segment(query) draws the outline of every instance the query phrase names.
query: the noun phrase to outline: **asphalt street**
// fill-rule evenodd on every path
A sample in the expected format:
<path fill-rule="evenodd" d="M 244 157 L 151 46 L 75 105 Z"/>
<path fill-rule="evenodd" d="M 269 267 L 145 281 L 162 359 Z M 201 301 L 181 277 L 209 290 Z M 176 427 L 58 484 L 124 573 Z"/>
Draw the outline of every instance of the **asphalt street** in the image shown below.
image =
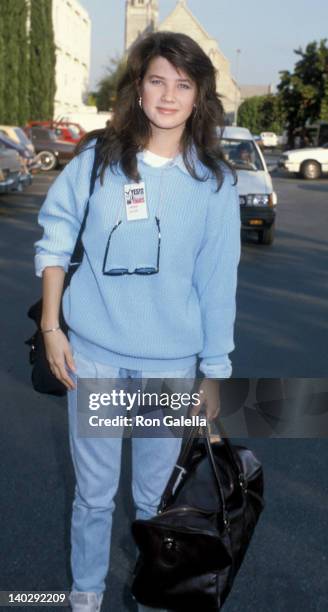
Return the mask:
<path fill-rule="evenodd" d="M 284 177 L 278 171 L 271 175 L 278 199 L 275 242 L 270 246 L 258 244 L 256 235 L 249 234 L 243 243 L 237 295 L 237 313 L 235 333 L 235 351 L 231 354 L 234 377 L 251 377 L 255 374 L 264 377 L 323 377 L 327 375 L 328 319 L 327 315 L 328 293 L 327 271 L 328 267 L 328 243 L 327 239 L 328 217 L 328 178 L 310 182 L 298 178 Z"/>
<path fill-rule="evenodd" d="M 25 193 L 0 197 L 0 274 L 2 290 L 2 332 L 0 338 L 1 429 L 0 546 L 0 590 L 27 590 L 32 591 L 69 590 L 71 577 L 69 567 L 69 526 L 74 480 L 67 439 L 67 418 L 65 400 L 36 394 L 31 388 L 27 363 L 27 349 L 22 342 L 34 329 L 26 317 L 27 308 L 40 294 L 40 281 L 33 276 L 33 243 L 41 233 L 36 224 L 37 212 L 56 173 L 35 176 L 33 183 Z M 275 175 L 274 180 L 279 199 L 276 241 L 272 247 L 259 246 L 252 237 L 243 243 L 237 304 L 236 349 L 232 356 L 235 377 L 282 378 L 327 377 L 327 272 L 328 183 L 325 179 L 311 183 Z M 324 612 L 328 611 L 327 528 L 328 484 L 327 480 L 328 442 L 323 439 L 255 439 L 235 441 L 245 443 L 256 452 L 264 467 L 266 506 L 231 594 L 224 608 L 228 612 L 253 612 L 255 608 L 261 612 Z M 104 612 L 135 611 L 128 586 L 133 566 L 134 551 L 130 531 L 133 509 L 130 488 L 131 472 L 129 440 L 124 440 L 121 479 L 114 518 L 113 541 L 108 588 L 103 605 Z"/>

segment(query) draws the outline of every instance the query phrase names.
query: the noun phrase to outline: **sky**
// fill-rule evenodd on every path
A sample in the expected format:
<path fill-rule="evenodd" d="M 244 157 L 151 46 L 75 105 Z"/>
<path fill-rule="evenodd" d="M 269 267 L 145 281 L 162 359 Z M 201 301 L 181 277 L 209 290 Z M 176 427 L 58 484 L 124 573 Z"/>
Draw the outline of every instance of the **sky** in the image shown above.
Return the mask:
<path fill-rule="evenodd" d="M 278 85 L 280 70 L 292 70 L 297 58 L 293 50 L 305 46 L 310 42 L 328 37 L 328 0 L 262 0 L 188 0 L 188 5 L 194 15 L 210 35 L 217 40 L 221 50 L 231 63 L 231 72 L 240 84 Z M 123 51 L 124 35 L 125 0 L 79 0 L 81 5 L 88 11 L 92 24 L 92 33 L 90 89 L 94 89 L 101 77 L 105 75 L 111 58 L 121 55 Z M 159 0 L 160 12 L 160 22 L 172 11 L 176 4 L 176 0 Z M 241 50 L 237 65 L 237 49 Z"/>

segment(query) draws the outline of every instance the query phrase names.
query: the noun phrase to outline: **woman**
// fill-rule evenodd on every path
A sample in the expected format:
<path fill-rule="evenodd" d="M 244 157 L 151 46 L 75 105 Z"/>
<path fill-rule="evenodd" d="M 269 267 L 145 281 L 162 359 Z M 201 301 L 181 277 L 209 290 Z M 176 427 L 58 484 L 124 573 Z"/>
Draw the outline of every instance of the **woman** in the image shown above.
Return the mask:
<path fill-rule="evenodd" d="M 76 155 L 52 185 L 39 215 L 39 223 L 44 229 L 43 238 L 36 243 L 36 274 L 43 277 L 43 309 L 42 322 L 47 356 L 52 372 L 67 386 L 71 452 L 77 480 L 72 519 L 72 562 L 73 584 L 70 599 L 74 612 L 94 612 L 100 609 L 108 569 L 112 515 L 120 471 L 121 437 L 112 438 L 78 437 L 76 383 L 78 377 L 123 379 L 164 378 L 194 379 L 197 359 L 205 377 L 200 385 L 208 419 L 216 418 L 219 408 L 218 379 L 231 377 L 231 364 L 228 355 L 234 348 L 233 333 L 238 262 L 240 257 L 240 223 L 239 202 L 234 172 L 225 162 L 216 128 L 223 124 L 223 108 L 216 91 L 215 69 L 203 50 L 188 36 L 166 32 L 148 35 L 136 44 L 130 53 L 124 74 L 119 84 L 113 119 L 104 130 L 97 130 L 86 135 L 77 147 Z M 133 495 L 138 517 L 147 518 L 155 514 L 163 490 L 179 454 L 181 439 L 173 436 L 165 438 L 133 438 Z M 95 141 L 101 135 L 102 167 L 90 204 L 83 240 L 85 251 L 83 261 L 63 296 L 63 311 L 70 330 L 69 342 L 57 323 L 64 278 L 86 208 Z"/>

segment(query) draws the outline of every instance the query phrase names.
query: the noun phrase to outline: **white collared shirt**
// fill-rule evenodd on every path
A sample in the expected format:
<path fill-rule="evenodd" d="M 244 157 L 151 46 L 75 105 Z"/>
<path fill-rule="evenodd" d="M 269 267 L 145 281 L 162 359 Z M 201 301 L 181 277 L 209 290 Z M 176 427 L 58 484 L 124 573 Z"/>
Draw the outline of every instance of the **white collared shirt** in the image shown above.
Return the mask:
<path fill-rule="evenodd" d="M 175 158 L 169 158 L 161 156 L 150 151 L 146 149 L 140 153 L 140 158 L 147 164 L 154 167 L 160 167 L 173 160 Z"/>

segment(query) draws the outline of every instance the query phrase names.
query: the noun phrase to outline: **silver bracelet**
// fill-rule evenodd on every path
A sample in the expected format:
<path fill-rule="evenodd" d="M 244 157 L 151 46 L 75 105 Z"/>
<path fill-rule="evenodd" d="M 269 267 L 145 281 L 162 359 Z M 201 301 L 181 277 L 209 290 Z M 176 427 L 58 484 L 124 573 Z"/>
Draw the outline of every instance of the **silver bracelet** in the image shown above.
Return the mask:
<path fill-rule="evenodd" d="M 41 330 L 41 331 L 43 334 L 46 333 L 52 332 L 56 331 L 60 329 L 60 326 L 57 327 L 45 330 Z"/>

